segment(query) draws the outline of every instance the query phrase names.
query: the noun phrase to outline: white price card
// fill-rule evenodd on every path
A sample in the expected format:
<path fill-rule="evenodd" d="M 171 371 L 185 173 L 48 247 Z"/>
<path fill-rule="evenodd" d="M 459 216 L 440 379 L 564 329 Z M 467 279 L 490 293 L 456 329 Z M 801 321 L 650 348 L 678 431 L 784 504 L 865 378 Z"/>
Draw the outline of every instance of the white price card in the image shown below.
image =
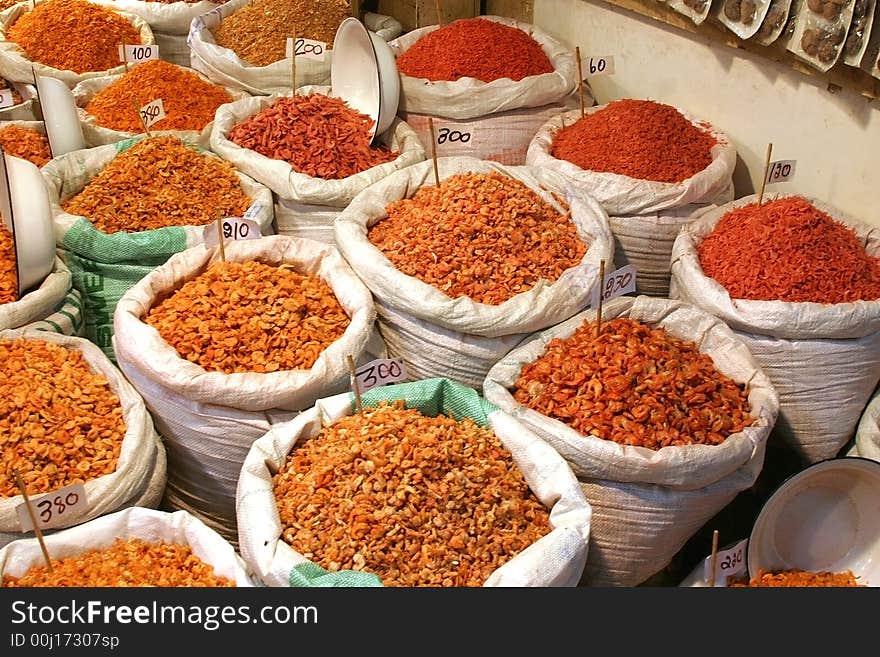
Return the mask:
<path fill-rule="evenodd" d="M 636 268 L 632 265 L 628 265 L 606 275 L 602 284 L 602 297 L 603 303 L 617 297 L 636 291 Z M 594 308 L 598 307 L 599 299 L 599 286 L 594 286 L 591 301 L 591 307 Z"/>
<path fill-rule="evenodd" d="M 780 160 L 769 163 L 768 171 L 766 183 L 769 184 L 791 180 L 795 176 L 796 160 Z"/>
<path fill-rule="evenodd" d="M 326 43 L 319 41 L 302 38 L 297 38 L 294 44 L 294 39 L 289 37 L 286 42 L 286 58 L 291 58 L 295 52 L 296 57 L 303 57 L 311 59 L 323 60 L 327 47 Z"/>
<path fill-rule="evenodd" d="M 2 89 L 0 92 L 0 108 L 4 108 L 12 106 L 14 103 L 13 94 L 13 90 L 9 89 Z"/>
<path fill-rule="evenodd" d="M 438 129 L 436 133 L 436 141 L 438 145 L 451 144 L 449 145 L 459 144 L 467 144 L 471 141 L 473 134 L 473 128 L 466 128 L 456 129 L 455 127 L 443 126 Z"/>
<path fill-rule="evenodd" d="M 134 63 L 159 59 L 159 50 L 158 45 L 154 44 L 144 45 L 139 45 L 122 44 L 118 46 L 119 62 Z"/>
<path fill-rule="evenodd" d="M 592 56 L 582 58 L 582 70 L 583 74 L 592 76 L 597 75 L 611 75 L 615 73 L 614 56 Z"/>
<path fill-rule="evenodd" d="M 162 120 L 166 116 L 162 99 L 155 99 L 138 110 L 141 118 L 146 128 L 150 127 L 157 122 Z"/>
<path fill-rule="evenodd" d="M 241 240 L 256 239 L 262 237 L 259 225 L 255 222 L 249 219 L 228 217 L 221 220 L 221 229 L 225 240 Z M 206 248 L 210 248 L 219 244 L 218 232 L 216 222 L 213 222 L 204 226 L 203 231 L 203 240 Z"/>
<path fill-rule="evenodd" d="M 408 374 L 404 362 L 398 359 L 376 359 L 356 369 L 356 375 L 359 392 L 363 393 L 375 387 L 408 380 Z"/>
<path fill-rule="evenodd" d="M 715 579 L 715 586 L 727 586 L 727 578 L 737 576 L 747 571 L 746 554 L 748 539 L 743 539 L 729 549 L 719 550 L 716 556 Z M 712 581 L 712 561 L 711 555 L 705 558 L 704 567 L 704 578 L 707 583 Z"/>
<path fill-rule="evenodd" d="M 74 520 L 86 510 L 87 506 L 86 492 L 83 483 L 76 483 L 52 492 L 37 496 L 29 496 L 39 528 L 44 529 L 52 528 Z M 18 516 L 22 532 L 28 532 L 34 529 L 26 503 L 23 502 L 16 507 L 16 512 Z"/>

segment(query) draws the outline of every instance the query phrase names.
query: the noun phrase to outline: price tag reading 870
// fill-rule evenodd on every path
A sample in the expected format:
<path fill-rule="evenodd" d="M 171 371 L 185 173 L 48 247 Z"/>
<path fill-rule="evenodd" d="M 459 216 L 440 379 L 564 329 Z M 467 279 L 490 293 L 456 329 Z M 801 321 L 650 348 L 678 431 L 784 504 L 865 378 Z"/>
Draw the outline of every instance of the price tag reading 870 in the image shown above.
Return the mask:
<path fill-rule="evenodd" d="M 361 393 L 376 387 L 407 380 L 408 374 L 405 365 L 401 359 L 376 359 L 357 369 L 356 373 L 358 388 Z"/>
<path fill-rule="evenodd" d="M 46 494 L 30 498 L 39 528 L 44 529 L 56 527 L 73 521 L 86 510 L 87 506 L 86 492 L 83 483 L 77 483 Z M 16 507 L 16 511 L 22 532 L 28 532 L 34 529 L 26 503 L 22 503 Z"/>
<path fill-rule="evenodd" d="M 156 99 L 139 109 L 139 113 L 146 128 L 148 128 L 166 117 L 162 99 Z"/>
<path fill-rule="evenodd" d="M 294 54 L 298 57 L 303 57 L 311 59 L 323 60 L 325 55 L 326 47 L 326 43 L 319 41 L 302 38 L 297 38 L 294 43 L 294 38 L 288 38 L 286 42 L 286 58 L 291 58 Z"/>
<path fill-rule="evenodd" d="M 634 292 L 636 289 L 636 268 L 632 265 L 628 265 L 606 275 L 602 285 L 602 297 L 603 303 L 619 296 Z M 599 287 L 594 285 L 591 302 L 591 307 L 596 308 L 599 302 Z"/>
<path fill-rule="evenodd" d="M 743 539 L 732 547 L 724 550 L 719 550 L 716 556 L 715 582 L 715 586 L 727 586 L 727 579 L 730 577 L 735 577 L 747 571 L 746 557 L 746 552 L 748 543 L 748 539 Z M 707 583 L 712 581 L 712 574 L 711 555 L 706 558 L 704 565 L 704 578 Z"/>
<path fill-rule="evenodd" d="M 228 217 L 221 220 L 221 229 L 224 237 L 224 241 L 231 240 L 241 240 L 256 239 L 261 237 L 261 231 L 259 226 L 256 222 L 249 219 Z M 210 248 L 219 244 L 218 232 L 216 222 L 205 225 L 203 229 L 203 240 L 206 248 Z"/>

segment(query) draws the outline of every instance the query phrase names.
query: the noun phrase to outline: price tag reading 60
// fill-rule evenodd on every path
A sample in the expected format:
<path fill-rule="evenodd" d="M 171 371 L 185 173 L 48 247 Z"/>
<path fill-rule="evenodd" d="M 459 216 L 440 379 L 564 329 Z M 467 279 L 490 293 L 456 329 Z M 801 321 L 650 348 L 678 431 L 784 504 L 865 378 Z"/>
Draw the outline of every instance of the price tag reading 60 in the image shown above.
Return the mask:
<path fill-rule="evenodd" d="M 83 483 L 77 483 L 31 499 L 39 527 L 43 529 L 51 528 L 74 519 L 82 513 L 87 507 L 86 493 Z M 15 507 L 22 532 L 28 532 L 34 529 L 25 502 Z"/>

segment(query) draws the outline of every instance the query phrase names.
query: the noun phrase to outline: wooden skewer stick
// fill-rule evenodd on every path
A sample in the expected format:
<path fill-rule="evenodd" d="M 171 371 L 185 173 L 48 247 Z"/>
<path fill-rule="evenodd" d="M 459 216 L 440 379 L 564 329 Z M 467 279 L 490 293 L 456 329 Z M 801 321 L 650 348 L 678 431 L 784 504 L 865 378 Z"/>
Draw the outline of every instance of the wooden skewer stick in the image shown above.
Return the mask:
<path fill-rule="evenodd" d="M 768 143 L 763 171 L 763 178 L 762 178 L 759 196 L 758 205 L 762 205 L 765 188 L 768 175 L 770 162 L 772 153 L 772 143 Z"/>
<path fill-rule="evenodd" d="M 712 545 L 711 559 L 710 563 L 711 567 L 709 586 L 714 587 L 715 585 L 715 575 L 717 560 L 718 546 L 719 534 L 718 530 L 714 530 L 713 534 Z"/>
<path fill-rule="evenodd" d="M 145 133 L 148 137 L 152 137 L 152 136 L 140 111 L 140 104 L 138 100 L 134 95 L 131 99 L 132 104 L 141 123 Z"/>
<path fill-rule="evenodd" d="M 124 41 L 123 41 L 120 47 L 122 52 L 123 61 L 126 73 L 130 72 L 129 71 L 129 67 L 128 63 L 126 50 Z"/>
<path fill-rule="evenodd" d="M 436 147 L 436 137 L 434 128 L 433 117 L 429 117 L 428 121 L 431 137 L 431 151 L 433 164 L 433 168 L 436 186 L 440 187 L 440 183 Z"/>
<path fill-rule="evenodd" d="M 603 258 L 600 262 L 599 293 L 597 312 L 597 320 L 596 337 L 598 338 L 601 332 L 602 316 L 604 279 L 605 275 L 605 261 Z"/>
<path fill-rule="evenodd" d="M 50 557 L 43 538 L 42 532 L 39 528 L 35 512 L 27 492 L 26 487 L 17 468 L 14 471 L 14 477 L 24 499 L 29 516 L 49 572 L 53 570 Z"/>
<path fill-rule="evenodd" d="M 443 26 L 443 22 L 442 9 L 441 0 L 435 0 L 435 4 L 436 10 L 437 15 L 438 25 L 442 27 Z"/>
<path fill-rule="evenodd" d="M 582 119 L 585 115 L 585 109 L 583 89 L 583 82 L 582 65 L 579 47 L 578 45 L 575 49 L 578 73 L 578 93 L 580 108 L 580 113 Z"/>
<path fill-rule="evenodd" d="M 360 6 L 359 0 L 350 0 L 350 10 L 351 16 L 359 19 L 361 18 L 360 13 Z"/>
<path fill-rule="evenodd" d="M 217 212 L 216 225 L 218 237 L 218 241 L 221 260 L 222 262 L 226 262 L 224 239 L 222 223 L 222 213 L 218 207 Z"/>
<path fill-rule="evenodd" d="M 351 386 L 354 394 L 357 413 L 361 413 L 363 409 L 362 401 L 359 387 L 354 359 L 351 354 L 347 356 L 347 361 L 351 379 Z"/>
<path fill-rule="evenodd" d="M 296 24 L 294 23 L 291 27 L 292 32 L 291 41 L 291 78 L 292 82 L 291 86 L 292 92 L 292 97 L 295 96 L 296 90 L 296 31 Z"/>

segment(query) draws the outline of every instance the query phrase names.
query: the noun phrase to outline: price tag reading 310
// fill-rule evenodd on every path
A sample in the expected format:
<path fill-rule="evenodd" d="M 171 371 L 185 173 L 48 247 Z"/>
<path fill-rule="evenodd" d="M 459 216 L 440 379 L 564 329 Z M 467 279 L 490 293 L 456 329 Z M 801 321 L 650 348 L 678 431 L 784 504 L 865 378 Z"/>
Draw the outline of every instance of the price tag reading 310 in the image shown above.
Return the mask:
<path fill-rule="evenodd" d="M 769 184 L 787 181 L 793 178 L 795 173 L 796 164 L 796 160 L 781 160 L 772 162 L 769 166 L 766 183 Z"/>
<path fill-rule="evenodd" d="M 376 359 L 356 370 L 357 383 L 360 392 L 365 392 L 375 387 L 408 380 L 408 375 L 405 365 L 402 360 L 396 359 Z"/>
<path fill-rule="evenodd" d="M 602 297 L 603 303 L 620 296 L 636 291 L 636 268 L 632 265 L 628 265 L 606 275 L 602 285 Z M 599 301 L 599 287 L 594 285 L 591 302 L 591 308 L 597 308 Z"/>
<path fill-rule="evenodd" d="M 162 99 L 156 99 L 139 109 L 140 116 L 146 128 L 148 128 L 166 117 Z"/>
<path fill-rule="evenodd" d="M 86 493 L 83 483 L 77 483 L 40 496 L 31 497 L 31 501 L 40 529 L 53 528 L 76 519 L 87 507 Z M 25 502 L 16 506 L 16 511 L 22 532 L 28 532 L 34 529 Z"/>

